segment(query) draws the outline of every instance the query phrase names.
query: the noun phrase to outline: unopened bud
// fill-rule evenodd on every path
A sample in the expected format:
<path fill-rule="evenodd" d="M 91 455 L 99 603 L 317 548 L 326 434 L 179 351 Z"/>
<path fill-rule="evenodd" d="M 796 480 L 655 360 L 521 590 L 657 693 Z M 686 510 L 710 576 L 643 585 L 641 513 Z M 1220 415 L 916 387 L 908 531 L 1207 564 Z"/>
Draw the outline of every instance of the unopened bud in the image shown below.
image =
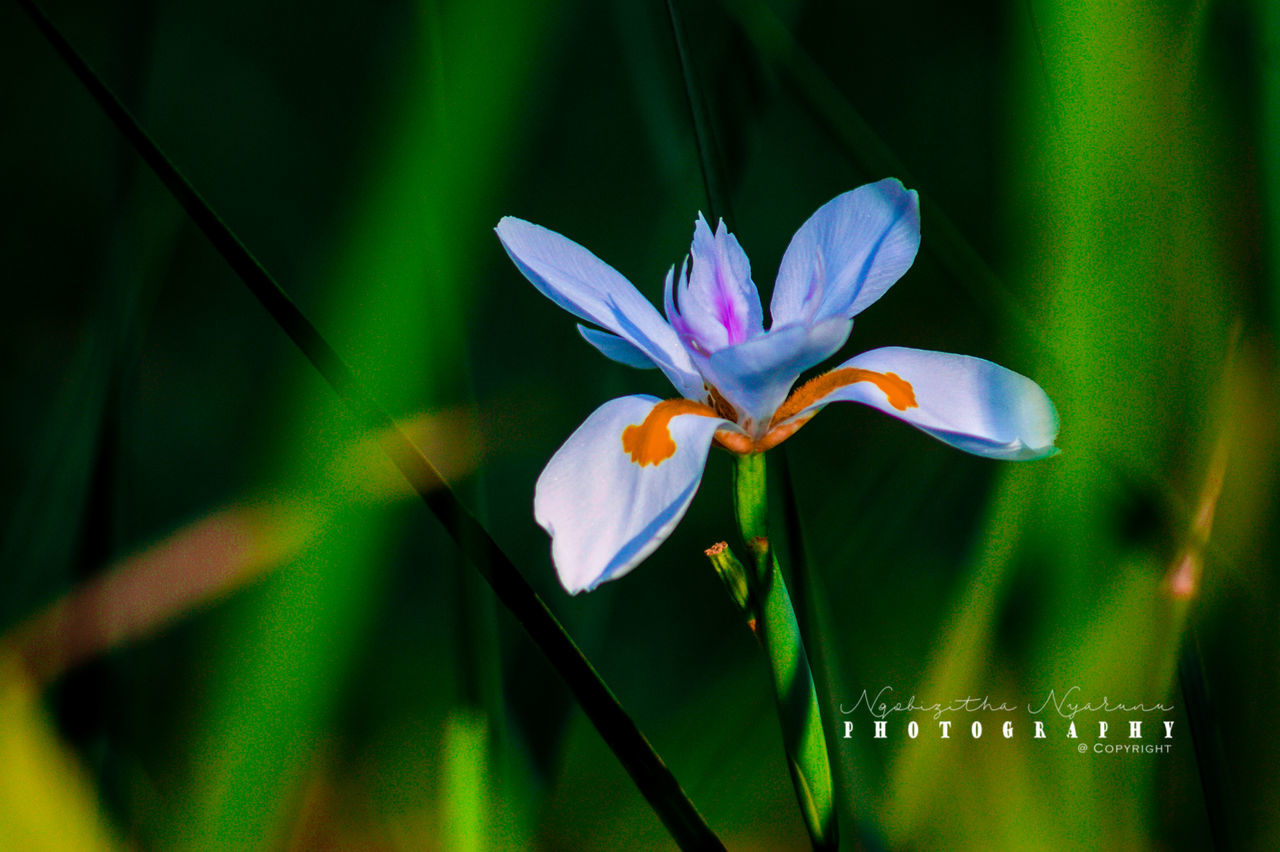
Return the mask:
<path fill-rule="evenodd" d="M 746 571 L 743 565 L 736 557 L 725 542 L 719 542 L 706 550 L 705 552 L 733 600 L 744 613 L 751 619 L 750 596 Z"/>

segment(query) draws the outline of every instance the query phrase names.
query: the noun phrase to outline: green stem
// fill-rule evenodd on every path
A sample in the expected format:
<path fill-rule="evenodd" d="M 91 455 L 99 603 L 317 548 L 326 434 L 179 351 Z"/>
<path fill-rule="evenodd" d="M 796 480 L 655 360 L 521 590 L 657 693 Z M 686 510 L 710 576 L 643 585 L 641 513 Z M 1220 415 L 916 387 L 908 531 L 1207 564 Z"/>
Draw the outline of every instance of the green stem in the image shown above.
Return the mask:
<path fill-rule="evenodd" d="M 742 536 L 750 547 L 756 539 L 767 539 L 767 480 L 764 454 L 737 455 L 734 471 L 735 513 Z"/>
<path fill-rule="evenodd" d="M 756 560 L 755 571 L 748 571 L 756 617 L 756 635 L 768 660 L 778 708 L 790 773 L 805 823 L 815 849 L 834 849 L 837 845 L 837 825 L 834 811 L 832 778 L 814 681 L 794 610 L 776 555 L 769 544 L 767 524 L 768 508 L 766 466 L 763 454 L 738 455 L 734 480 L 736 516 L 744 539 Z"/>

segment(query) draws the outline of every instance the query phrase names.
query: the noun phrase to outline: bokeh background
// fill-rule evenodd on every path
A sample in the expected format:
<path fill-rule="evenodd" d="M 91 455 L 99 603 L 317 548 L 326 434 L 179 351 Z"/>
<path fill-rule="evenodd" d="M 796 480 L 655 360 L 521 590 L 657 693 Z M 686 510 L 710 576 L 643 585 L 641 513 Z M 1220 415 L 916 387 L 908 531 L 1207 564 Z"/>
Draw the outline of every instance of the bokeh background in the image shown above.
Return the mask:
<path fill-rule="evenodd" d="M 827 716 L 844 846 L 875 849 L 1267 849 L 1280 847 L 1276 521 L 1276 327 L 1280 317 L 1280 8 L 1270 0 L 1021 0 L 984 4 L 676 0 L 683 50 L 664 2 L 170 2 L 47 0 L 48 13 L 355 370 L 363 386 L 407 428 L 562 620 L 729 848 L 804 848 L 764 662 L 701 550 L 733 535 L 727 455 L 714 452 L 701 491 L 677 532 L 634 575 L 573 599 L 559 589 L 530 502 L 540 466 L 594 407 L 625 392 L 670 395 L 661 378 L 601 359 L 508 262 L 491 230 L 503 214 L 535 220 L 591 248 L 656 300 L 667 268 L 684 256 L 710 172 L 766 298 L 789 236 L 816 207 L 843 190 L 890 175 L 922 192 L 923 248 L 914 268 L 859 320 L 844 356 L 890 343 L 981 355 L 1039 380 L 1061 411 L 1060 456 L 1019 466 L 965 456 L 871 410 L 835 405 L 785 445 L 785 472 L 796 498 L 793 578 Z M 260 307 L 12 4 L 0 5 L 4 450 L 0 455 L 0 846 L 7 848 L 652 849 L 673 842 L 548 664 L 319 375 Z M 984 716 L 985 737 L 871 739 L 869 717 L 839 711 L 885 686 L 927 702 L 983 695 L 1021 707 L 1077 685 L 1081 699 L 1172 705 L 1176 734 L 1170 754 L 1082 755 L 1060 730 L 1032 741 L 1025 712 Z M 683 68 L 707 120 L 703 168 Z M 1008 741 L 988 722 L 1009 717 L 1021 727 Z"/>

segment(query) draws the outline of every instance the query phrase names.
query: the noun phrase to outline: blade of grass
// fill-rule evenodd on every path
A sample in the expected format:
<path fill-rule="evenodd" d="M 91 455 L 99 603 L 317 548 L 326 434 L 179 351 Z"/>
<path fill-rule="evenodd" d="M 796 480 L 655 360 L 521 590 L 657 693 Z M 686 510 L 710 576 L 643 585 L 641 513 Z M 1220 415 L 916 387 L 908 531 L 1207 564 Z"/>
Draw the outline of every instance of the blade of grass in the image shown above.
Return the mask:
<path fill-rule="evenodd" d="M 696 73 L 686 39 L 676 0 L 665 0 L 673 39 L 680 65 L 690 112 L 709 207 L 708 218 L 713 222 L 720 217 L 731 223 L 733 219 L 726 182 L 719 166 L 720 158 L 710 114 L 701 90 L 696 81 Z"/>
<path fill-rule="evenodd" d="M 1188 445 L 1203 433 L 1233 305 L 1230 257 L 1234 224 L 1217 215 L 1224 178 L 1220 94 L 1208 88 L 1182 47 L 1189 19 L 1164 7 L 1134 2 L 1064 11 L 1059 4 L 1034 2 L 1042 51 L 1024 42 L 1022 64 L 1033 80 L 1042 57 L 1061 86 L 1062 116 L 1054 118 L 1039 91 L 1023 91 L 1021 135 L 1035 152 L 1034 170 L 1014 177 L 1020 183 L 1054 187 L 1041 222 L 1022 221 L 1014 243 L 1025 248 L 1024 268 L 1035 273 L 1048 297 L 1045 324 L 1061 374 L 1055 402 L 1072 416 L 1071 445 L 1047 480 L 1041 499 L 1056 510 L 1032 520 L 1027 542 L 1054 556 L 1035 580 L 1039 599 L 1059 602 L 1037 612 L 1031 681 L 1047 685 L 1077 683 L 1101 690 L 1135 689 L 1180 644 L 1174 630 L 1157 643 L 1145 639 L 1167 619 L 1162 608 L 1138 593 L 1165 561 L 1163 524 L 1148 529 L 1115 525 L 1117 513 L 1153 500 L 1125 473 L 1138 469 L 1177 482 L 1189 465 Z M 1137 765 L 1105 773 L 1064 753 L 1055 754 L 1053 770 L 1064 830 L 1107 846 L 1144 827 L 1131 816 L 1136 803 L 1153 797 L 1154 778 Z M 1124 254 L 1104 284 L 1096 274 L 1100 259 Z M 1124 625 L 1143 641 L 1106 637 L 1107 625 Z M 1126 176 L 1126 192 L 1112 193 L 1107 178 L 1119 168 Z M 1128 600 L 1106 588 L 1124 576 Z M 1079 362 L 1117 364 L 1106 376 Z M 1164 693 L 1172 684 L 1146 686 L 1148 695 Z M 1182 400 L 1176 410 L 1160 410 L 1168 399 Z M 1148 149 L 1145 142 L 1157 136 L 1168 144 Z M 1128 797 L 1118 808 L 1110 788 Z M 1126 395 L 1122 405 L 1113 405 L 1118 387 Z"/>
<path fill-rule="evenodd" d="M 1215 419 L 1218 435 L 1210 455 L 1203 484 L 1185 544 L 1165 578 L 1162 589 L 1170 599 L 1171 643 L 1180 649 L 1177 658 L 1177 681 L 1185 706 L 1213 849 L 1221 850 L 1237 848 L 1227 803 L 1236 800 L 1231 783 L 1232 776 L 1223 744 L 1219 719 L 1208 684 L 1208 671 L 1202 656 L 1195 623 L 1189 617 L 1192 604 L 1199 597 L 1214 518 L 1225 482 L 1233 444 L 1236 438 L 1236 425 L 1232 417 L 1231 393 L 1240 382 L 1238 358 L 1241 328 L 1238 324 L 1232 331 Z M 1161 673 L 1168 681 L 1172 674 L 1166 671 Z"/>
<path fill-rule="evenodd" d="M 889 148 L 814 60 L 804 52 L 781 20 L 760 0 L 733 3 L 723 0 L 722 5 L 735 18 L 764 60 L 773 66 L 803 105 L 848 154 L 871 175 L 891 174 L 918 188 L 922 206 L 927 208 L 922 249 L 934 256 L 979 304 L 994 304 L 1021 334 L 1019 343 L 1030 350 L 1037 365 L 1036 376 L 1052 393 L 1073 369 L 1058 352 L 1051 335 L 1015 293 L 991 267 L 928 190 L 920 187 L 906 164 Z M 1097 452 L 1107 474 L 1115 481 L 1142 480 L 1174 507 L 1180 504 L 1179 490 L 1158 470 L 1134 470 L 1118 449 L 1103 447 Z M 1045 65 L 1041 25 L 1030 4 L 1026 13 L 1037 47 L 1042 77 L 1051 102 L 1050 119 L 1057 125 L 1061 111 Z"/>
<path fill-rule="evenodd" d="M 111 650 L 159 632 L 173 621 L 284 566 L 315 545 L 326 529 L 340 525 L 339 514 L 393 505 L 417 496 L 382 454 L 374 437 L 362 436 L 340 453 L 337 461 L 313 487 L 268 492 L 225 506 L 177 529 L 164 539 L 109 566 L 100 566 L 95 579 L 83 582 L 0 637 L 0 647 L 8 647 L 24 662 L 29 678 L 42 687 L 61 679 L 72 669 Z M 458 475 L 479 465 L 479 450 L 455 439 L 467 426 L 449 422 L 460 414 L 437 413 L 402 421 L 402 426 L 413 441 L 446 454 Z"/>
<path fill-rule="evenodd" d="M 777 70 L 799 101 L 845 150 L 851 159 L 875 176 L 893 175 L 919 190 L 921 206 L 927 210 L 924 227 L 928 231 L 921 248 L 934 255 L 978 303 L 987 304 L 994 298 L 999 306 L 1037 346 L 1044 347 L 1045 343 L 1030 314 L 966 238 L 961 230 L 927 190 L 921 189 L 907 166 L 875 132 L 824 72 L 801 48 L 781 21 L 759 0 L 722 4 L 742 28 L 763 59 Z"/>
<path fill-rule="evenodd" d="M 32 583 L 81 586 L 94 583 L 117 552 L 123 519 L 120 500 L 124 484 L 121 459 L 128 432 L 128 399 L 142 342 L 145 317 L 154 299 L 160 275 L 177 233 L 178 214 L 170 208 L 162 212 L 147 203 L 160 192 L 122 139 L 104 147 L 99 156 L 113 166 L 105 198 L 113 214 L 100 239 L 88 238 L 81 249 L 97 259 L 93 290 L 85 301 L 92 305 L 93 327 L 86 329 L 92 356 L 74 382 L 79 392 L 55 412 L 47 437 L 49 463 L 36 465 L 6 538 L 5 550 L 23 557 L 15 563 L 6 559 L 24 586 Z M 119 671 L 111 661 L 97 657 L 59 680 L 48 692 L 61 736 L 81 752 L 105 801 L 115 806 L 126 796 L 122 788 L 130 761 L 120 742 L 119 719 L 109 710 L 119 686 Z M 153 32 L 153 11 L 146 2 L 117 19 L 112 35 L 128 32 L 136 48 L 124 65 L 121 84 L 127 95 L 140 96 L 145 92 Z M 105 619 L 100 611 L 81 612 L 82 626 L 94 629 Z M 16 602 L 21 609 L 32 605 L 33 598 L 17 595 Z M 53 500 L 41 499 L 49 489 L 48 476 L 56 483 Z M 23 522 L 23 517 L 39 519 L 34 530 Z M 69 547 L 69 562 L 56 555 Z M 78 448 L 68 454 L 68 443 Z"/>
<path fill-rule="evenodd" d="M 1280 142 L 1280 5 L 1268 0 L 1258 0 L 1255 4 L 1258 21 L 1256 33 L 1260 82 L 1257 102 L 1260 115 L 1258 147 L 1259 151 L 1275 151 Z M 1261 157 L 1257 163 L 1262 179 L 1266 226 L 1265 237 L 1260 243 L 1266 249 L 1267 278 L 1270 289 L 1273 327 L 1280 327 L 1280 166 L 1275 157 Z"/>
<path fill-rule="evenodd" d="M 1192 734 L 1192 742 L 1214 850 L 1227 850 L 1236 848 L 1226 803 L 1233 800 L 1229 783 L 1230 775 L 1226 762 L 1218 718 L 1206 682 L 1205 669 L 1195 628 L 1190 624 L 1186 629 L 1183 651 L 1179 661 L 1178 680 Z"/>
<path fill-rule="evenodd" d="M 992 495 L 974 555 L 968 560 L 967 575 L 957 586 L 957 595 L 934 643 L 935 650 L 922 673 L 918 690 L 921 695 L 960 695 L 973 688 L 993 652 L 997 618 L 1006 600 L 1027 518 L 1034 504 L 1032 497 L 1044 475 L 1031 468 L 1006 470 Z M 934 786 L 918 784 L 918 779 L 936 771 L 944 757 L 944 741 L 936 738 L 920 741 L 917 748 L 901 749 L 893 754 L 886 783 L 884 827 L 892 847 L 902 845 L 917 831 L 920 821 L 927 819 L 928 798 L 936 793 Z"/>
<path fill-rule="evenodd" d="M 7 650 L 0 651 L 0 758 L 6 770 L 0 777 L 0 840 L 7 849 L 66 849 L 111 851 L 125 848 L 102 809 L 89 774 L 46 717 L 37 685 L 28 679 L 20 664 Z"/>
<path fill-rule="evenodd" d="M 683 848 L 724 848 L 655 751 L 566 631 L 500 547 L 460 502 L 425 455 L 405 437 L 389 415 L 363 390 L 349 367 L 281 287 L 190 184 L 62 34 L 31 0 L 16 0 L 46 40 L 275 321 L 365 424 L 380 431 L 382 448 L 561 675 L 583 709 L 674 838 Z"/>

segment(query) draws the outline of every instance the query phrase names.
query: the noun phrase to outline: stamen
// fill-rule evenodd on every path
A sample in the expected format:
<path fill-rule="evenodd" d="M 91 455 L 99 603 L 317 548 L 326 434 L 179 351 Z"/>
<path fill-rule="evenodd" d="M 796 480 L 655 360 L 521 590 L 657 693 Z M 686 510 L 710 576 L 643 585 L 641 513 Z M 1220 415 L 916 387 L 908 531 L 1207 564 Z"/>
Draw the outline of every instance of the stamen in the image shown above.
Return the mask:
<path fill-rule="evenodd" d="M 720 416 L 731 421 L 737 422 L 738 416 L 736 409 L 726 400 L 716 388 L 708 383 L 704 383 L 704 389 L 708 392 L 709 403 Z"/>
<path fill-rule="evenodd" d="M 669 424 L 673 417 L 686 414 L 695 414 L 719 419 L 719 414 L 708 405 L 685 399 L 674 399 L 658 402 L 642 423 L 627 426 L 622 432 L 621 439 L 624 451 L 628 453 L 632 461 L 641 467 L 659 464 L 675 454 L 677 446 L 670 433 Z"/>

